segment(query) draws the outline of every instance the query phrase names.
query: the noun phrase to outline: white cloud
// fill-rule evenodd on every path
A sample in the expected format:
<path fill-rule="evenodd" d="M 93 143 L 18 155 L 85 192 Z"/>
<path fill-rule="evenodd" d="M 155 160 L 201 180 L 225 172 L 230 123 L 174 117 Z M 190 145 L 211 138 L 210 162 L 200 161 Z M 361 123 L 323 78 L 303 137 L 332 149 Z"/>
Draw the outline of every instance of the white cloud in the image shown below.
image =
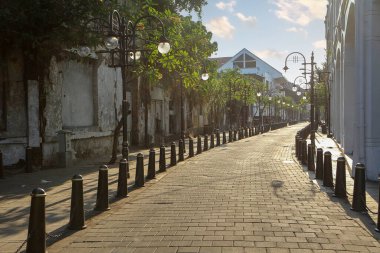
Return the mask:
<path fill-rule="evenodd" d="M 216 5 L 217 8 L 223 10 L 228 10 L 232 12 L 234 11 L 234 7 L 236 6 L 236 1 L 232 0 L 234 1 L 226 2 L 218 2 Z"/>
<path fill-rule="evenodd" d="M 278 8 L 275 12 L 276 16 L 280 19 L 303 26 L 307 26 L 311 21 L 316 20 L 323 20 L 325 16 L 326 12 L 326 8 L 327 2 L 326 0 L 272 0 L 272 3 Z"/>
<path fill-rule="evenodd" d="M 226 16 L 221 16 L 223 17 L 216 18 L 211 20 L 204 25 L 207 27 L 208 31 L 209 30 L 215 35 L 221 38 L 230 39 L 232 39 L 234 34 L 235 27 L 231 25 L 231 24 Z"/>
<path fill-rule="evenodd" d="M 253 51 L 257 56 L 263 59 L 268 59 L 272 58 L 279 59 L 285 59 L 285 58 L 288 53 L 287 51 L 279 51 L 271 49 L 267 49 L 265 50 L 257 51 Z"/>
<path fill-rule="evenodd" d="M 245 23 L 249 25 L 254 26 L 256 25 L 256 17 L 252 16 L 246 16 L 243 14 L 239 12 L 235 14 L 238 18 L 238 19 L 244 23 Z"/>
<path fill-rule="evenodd" d="M 291 28 L 286 29 L 287 32 L 300 33 L 304 35 L 306 38 L 308 34 L 308 33 L 305 29 L 301 28 L 293 27 L 289 27 Z"/>
<path fill-rule="evenodd" d="M 314 48 L 318 49 L 322 49 L 326 48 L 326 40 L 318 40 L 320 41 L 315 41 L 313 44 Z"/>

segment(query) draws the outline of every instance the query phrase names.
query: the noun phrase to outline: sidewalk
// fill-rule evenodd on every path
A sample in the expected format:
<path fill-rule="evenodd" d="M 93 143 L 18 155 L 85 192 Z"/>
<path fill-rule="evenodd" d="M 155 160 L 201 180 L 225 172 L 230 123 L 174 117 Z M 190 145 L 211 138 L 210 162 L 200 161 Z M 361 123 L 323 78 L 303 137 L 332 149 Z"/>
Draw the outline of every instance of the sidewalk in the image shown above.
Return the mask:
<path fill-rule="evenodd" d="M 96 203 L 96 196 L 98 176 L 98 167 L 107 162 L 109 158 L 99 158 L 94 160 L 84 161 L 78 161 L 73 167 L 67 168 L 59 168 L 39 170 L 32 173 L 25 173 L 10 175 L 4 179 L 0 179 L 0 253 L 10 252 L 14 253 L 23 243 L 27 236 L 30 202 L 31 201 L 30 194 L 32 190 L 38 187 L 42 188 L 47 192 L 46 201 L 46 232 L 54 236 L 67 232 L 66 227 L 69 221 L 70 209 L 71 185 L 71 178 L 76 174 L 81 174 L 83 177 L 84 198 L 86 219 L 98 216 L 98 212 L 93 211 Z M 149 149 L 134 149 L 129 155 L 129 161 L 130 177 L 128 180 L 128 189 L 132 192 L 135 179 L 136 157 L 139 152 L 144 153 L 144 168 L 146 176 L 149 152 Z M 117 189 L 118 167 L 117 163 L 109 167 L 108 175 L 109 177 L 109 199 L 111 204 L 120 200 L 115 198 Z M 166 147 L 166 164 L 170 165 L 170 145 Z M 159 148 L 155 148 L 156 154 L 156 170 L 158 173 Z M 197 151 L 197 138 L 194 138 L 194 155 Z M 156 180 L 152 180 L 151 183 L 160 179 L 165 173 L 156 175 Z M 186 148 L 185 159 L 188 155 L 188 141 L 186 141 Z M 47 244 L 54 240 L 54 237 L 48 240 Z M 202 137 L 202 149 L 204 143 Z M 178 142 L 176 142 L 177 148 L 178 154 Z"/>
<path fill-rule="evenodd" d="M 338 157 L 344 157 L 346 160 L 346 190 L 348 193 L 348 200 L 351 205 L 352 201 L 352 196 L 353 192 L 354 180 L 352 170 L 353 163 L 350 157 L 342 153 L 342 151 L 338 143 L 333 140 L 335 139 L 327 138 L 327 135 L 317 132 L 316 137 L 316 144 L 317 148 L 322 148 L 323 152 L 330 151 L 332 155 L 332 163 L 334 183 L 335 185 L 336 167 L 336 162 Z M 367 206 L 370 210 L 367 215 L 369 215 L 372 221 L 374 227 L 376 227 L 378 217 L 376 213 L 378 212 L 379 190 L 378 182 L 366 181 L 366 202 Z M 330 189 L 326 189 L 327 191 Z"/>
<path fill-rule="evenodd" d="M 117 181 L 117 167 L 111 167 L 109 173 L 111 210 L 100 214 L 92 211 L 95 203 L 98 171 L 95 165 L 66 169 L 46 170 L 28 174 L 20 174 L 1 181 L 0 212 L 0 252 L 15 252 L 25 239 L 27 232 L 31 189 L 42 186 L 47 192 L 46 205 L 47 233 L 60 234 L 67 225 L 69 218 L 71 186 L 70 178 L 78 172 L 84 176 L 85 202 L 88 228 L 61 239 L 48 248 L 48 252 L 156 252 L 270 252 L 318 252 L 324 250 L 339 250 L 367 252 L 380 252 L 379 244 L 375 239 L 378 235 L 373 233 L 373 225 L 367 216 L 350 211 L 346 202 L 330 198 L 330 190 L 319 186 L 318 181 L 309 182 L 314 176 L 294 161 L 294 135 L 303 125 L 299 124 L 217 147 L 210 151 L 181 163 L 164 173 L 159 173 L 157 179 L 146 183 L 146 187 L 130 192 L 130 198 L 115 200 Z M 339 150 L 328 139 L 321 135 L 317 135 L 317 141 L 325 151 L 330 147 L 334 152 Z M 128 185 L 133 185 L 135 164 L 132 160 L 130 164 L 131 176 Z M 333 152 L 334 161 L 341 154 Z M 169 158 L 170 148 L 166 150 Z M 371 205 L 369 198 L 366 205 Z"/>

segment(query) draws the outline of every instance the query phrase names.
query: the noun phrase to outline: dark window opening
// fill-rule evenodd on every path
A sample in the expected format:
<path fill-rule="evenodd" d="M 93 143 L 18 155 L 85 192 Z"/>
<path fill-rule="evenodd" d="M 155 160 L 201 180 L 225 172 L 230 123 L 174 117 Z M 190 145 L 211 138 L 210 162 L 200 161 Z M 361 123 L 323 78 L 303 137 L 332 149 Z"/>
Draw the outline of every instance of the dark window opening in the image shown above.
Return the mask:
<path fill-rule="evenodd" d="M 246 63 L 246 68 L 256 68 L 256 61 L 246 61 L 246 62 L 245 65 Z"/>
<path fill-rule="evenodd" d="M 0 71 L 0 131 L 2 131 L 6 130 L 6 85 L 7 81 L 6 74 L 6 69 L 2 68 Z M 2 65 L 0 62 L 0 66 Z"/>
<path fill-rule="evenodd" d="M 175 115 L 169 115 L 169 134 L 173 134 L 175 130 Z"/>

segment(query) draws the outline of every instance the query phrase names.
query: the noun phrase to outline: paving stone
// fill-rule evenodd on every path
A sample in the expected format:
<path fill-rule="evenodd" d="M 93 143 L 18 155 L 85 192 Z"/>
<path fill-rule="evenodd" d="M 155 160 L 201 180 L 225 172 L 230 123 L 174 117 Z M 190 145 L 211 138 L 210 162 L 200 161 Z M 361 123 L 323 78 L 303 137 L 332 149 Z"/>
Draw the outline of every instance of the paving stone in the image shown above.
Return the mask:
<path fill-rule="evenodd" d="M 330 198 L 331 190 L 320 186 L 320 182 L 314 179 L 315 175 L 294 161 L 294 134 L 302 125 L 296 125 L 218 147 L 177 165 L 158 175 L 158 179 L 147 183 L 145 187 L 130 192 L 129 197 L 111 203 L 111 210 L 93 216 L 86 229 L 75 233 L 49 246 L 48 251 L 53 253 L 70 252 L 113 252 L 151 252 L 155 253 L 194 252 L 220 253 L 237 252 L 277 252 L 304 253 L 315 252 L 380 252 L 380 245 L 372 233 L 373 225 L 369 226 L 364 221 L 369 218 L 350 211 L 347 202 Z M 62 207 L 69 208 L 69 197 L 63 194 L 71 192 L 67 183 L 52 189 L 49 195 L 60 194 L 55 201 L 62 201 Z M 1 240 L 0 252 L 15 252 L 14 248 L 21 244 L 26 235 L 18 233 L 14 240 Z M 95 199 L 97 173 L 87 175 L 90 182 L 86 183 L 86 199 Z M 117 181 L 117 168 L 111 171 L 110 181 Z M 115 194 L 115 186 L 114 182 L 110 186 L 110 195 Z M 6 204 L 0 199 L 0 210 Z M 30 199 L 25 197 L 22 203 L 29 203 Z M 26 226 L 25 222 L 20 221 L 19 226 Z M 67 210 L 64 222 L 60 224 L 67 223 Z M 14 249 L 9 251 L 3 249 Z"/>

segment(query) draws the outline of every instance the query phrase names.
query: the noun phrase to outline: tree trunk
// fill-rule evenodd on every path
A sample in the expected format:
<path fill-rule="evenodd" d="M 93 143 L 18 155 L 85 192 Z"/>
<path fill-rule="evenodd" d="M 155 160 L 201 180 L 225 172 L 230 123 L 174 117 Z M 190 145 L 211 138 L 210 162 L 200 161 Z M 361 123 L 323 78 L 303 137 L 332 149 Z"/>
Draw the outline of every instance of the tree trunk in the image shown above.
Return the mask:
<path fill-rule="evenodd" d="M 114 131 L 113 139 L 112 154 L 110 161 L 109 160 L 108 164 L 114 164 L 116 162 L 117 158 L 117 148 L 119 143 L 118 140 L 119 135 L 123 125 L 123 116 L 118 123 Z"/>

